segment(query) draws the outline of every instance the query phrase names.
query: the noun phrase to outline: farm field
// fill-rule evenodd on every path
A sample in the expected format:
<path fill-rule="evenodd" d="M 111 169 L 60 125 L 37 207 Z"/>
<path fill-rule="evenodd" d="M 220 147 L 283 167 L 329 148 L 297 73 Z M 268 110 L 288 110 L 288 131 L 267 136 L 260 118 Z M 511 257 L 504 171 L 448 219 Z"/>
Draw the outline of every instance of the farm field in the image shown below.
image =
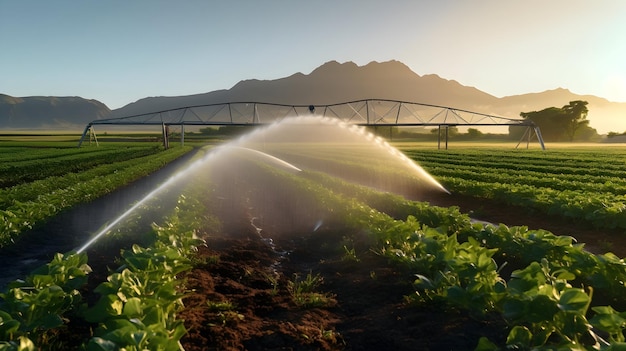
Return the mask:
<path fill-rule="evenodd" d="M 623 177 L 626 167 L 626 148 L 619 146 L 608 147 L 593 145 L 560 145 L 544 151 L 540 150 L 494 149 L 487 147 L 470 147 L 465 149 L 443 150 L 405 148 L 404 151 L 438 179 L 453 195 L 431 199 L 435 204 L 456 204 L 472 214 L 475 218 L 496 222 L 500 220 L 510 225 L 521 225 L 552 230 L 563 235 L 579 234 L 595 243 L 604 240 L 603 244 L 608 244 L 611 237 L 615 242 L 614 249 L 623 252 L 623 237 L 626 233 L 626 182 Z M 504 216 L 500 217 L 493 212 L 499 212 Z"/>
<path fill-rule="evenodd" d="M 179 147 L 162 152 L 158 144 L 139 144 L 135 143 L 93 147 L 76 148 L 76 142 L 0 142 L 0 216 L 0 248 L 19 239 L 21 233 L 43 223 L 48 219 L 74 206 L 91 201 L 101 196 L 155 171 L 171 161 L 190 151 L 192 147 Z"/>
<path fill-rule="evenodd" d="M 312 147 L 300 163 L 288 157 L 301 151 L 291 146 L 279 156 L 299 167 L 298 171 L 247 151 L 238 151 L 203 165 L 181 188 L 177 206 L 140 239 L 129 242 L 131 226 L 81 252 L 56 255 L 50 262 L 19 282 L 12 283 L 0 297 L 0 345 L 9 350 L 50 349 L 126 350 L 144 349 L 185 350 L 289 349 L 308 350 L 433 350 L 555 349 L 616 350 L 624 346 L 624 287 L 626 263 L 606 249 L 618 249 L 621 221 L 595 210 L 593 216 L 581 218 L 553 210 L 550 203 L 532 207 L 549 188 L 565 209 L 569 203 L 554 194 L 567 190 L 589 198 L 602 193 L 607 205 L 619 202 L 620 180 L 610 172 L 619 172 L 626 156 L 621 149 L 514 150 L 479 148 L 463 150 L 436 150 L 403 144 L 400 149 L 434 175 L 452 194 L 434 191 L 407 192 L 407 198 L 358 184 L 389 173 L 389 165 L 363 174 L 363 154 L 351 162 L 341 159 L 345 172 L 354 167 L 357 178 L 328 173 L 324 167 L 333 158 L 354 154 L 350 149 Z M 586 235 L 603 234 L 606 241 L 591 253 L 564 232 L 554 234 L 530 223 L 525 227 L 499 225 L 490 215 L 493 208 L 510 209 L 509 214 L 550 219 L 557 223 L 574 222 Z M 507 191 L 516 196 L 523 181 L 525 201 L 506 199 Z M 473 218 L 494 222 L 494 226 L 475 223 L 462 209 L 469 207 Z M 592 164 L 587 173 L 574 170 Z M 579 182 L 569 175 L 588 177 Z M 39 181 L 24 181 L 9 188 Z M 253 148 L 243 143 L 239 149 Z M 593 175 L 595 168 L 605 173 Z M 154 178 L 155 186 L 164 180 Z M 388 182 L 375 182 L 377 188 Z"/>

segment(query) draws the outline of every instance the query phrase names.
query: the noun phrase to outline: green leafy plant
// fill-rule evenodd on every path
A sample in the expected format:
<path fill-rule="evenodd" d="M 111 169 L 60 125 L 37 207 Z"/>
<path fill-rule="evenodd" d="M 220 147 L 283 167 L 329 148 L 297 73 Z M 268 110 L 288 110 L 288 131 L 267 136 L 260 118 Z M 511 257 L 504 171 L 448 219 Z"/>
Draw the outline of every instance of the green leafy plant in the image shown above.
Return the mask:
<path fill-rule="evenodd" d="M 0 340 L 5 340 L 10 347 L 18 347 L 18 349 L 29 349 L 32 341 L 37 339 L 47 330 L 62 326 L 65 321 L 65 314 L 69 311 L 77 309 L 82 302 L 82 298 L 78 290 L 87 282 L 87 274 L 91 272 L 91 268 L 87 264 L 87 254 L 71 254 L 65 255 L 57 253 L 51 262 L 35 270 L 24 280 L 15 281 L 9 284 L 8 290 L 0 295 Z"/>
<path fill-rule="evenodd" d="M 315 292 L 324 279 L 318 274 L 314 276 L 310 271 L 303 280 L 298 274 L 294 274 L 293 280 L 288 281 L 288 284 L 287 288 L 290 293 L 295 304 L 298 306 L 306 308 L 317 307 L 328 307 L 333 306 L 337 303 L 332 294 Z"/>
<path fill-rule="evenodd" d="M 342 258 L 345 261 L 358 262 L 356 263 L 360 262 L 360 260 L 357 255 L 356 253 L 356 249 L 354 248 L 350 248 L 350 249 L 345 245 L 343 246 L 344 252 L 344 254 Z"/>

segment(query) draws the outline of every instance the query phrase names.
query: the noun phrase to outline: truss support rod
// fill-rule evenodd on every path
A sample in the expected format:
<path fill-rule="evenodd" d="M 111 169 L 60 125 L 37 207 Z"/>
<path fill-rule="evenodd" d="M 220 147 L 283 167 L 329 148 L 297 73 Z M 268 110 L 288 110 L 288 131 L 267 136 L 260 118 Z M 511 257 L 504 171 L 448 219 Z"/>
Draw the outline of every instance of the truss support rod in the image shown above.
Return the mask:
<path fill-rule="evenodd" d="M 524 130 L 524 134 L 522 134 L 522 138 L 517 142 L 517 145 L 515 145 L 516 150 L 517 149 L 524 139 L 525 137 L 526 139 L 526 134 L 529 134 L 530 132 L 530 126 L 529 126 Z M 530 136 L 529 137 L 530 139 Z"/>
<path fill-rule="evenodd" d="M 545 146 L 540 129 L 539 127 L 535 126 L 534 129 L 535 133 L 537 136 L 539 142 L 541 146 L 542 150 L 544 150 L 546 149 Z"/>
<path fill-rule="evenodd" d="M 437 149 L 441 149 L 441 125 L 438 125 L 438 138 Z"/>
<path fill-rule="evenodd" d="M 90 132 L 90 144 L 91 146 L 92 139 L 92 137 L 96 144 L 96 146 L 99 146 L 98 139 L 97 141 L 97 136 L 95 132 L 95 130 L 93 126 L 91 126 L 89 130 Z"/>
<path fill-rule="evenodd" d="M 253 106 L 253 116 L 252 123 L 260 123 L 260 118 L 258 114 L 257 108 L 257 104 L 255 103 Z"/>
<path fill-rule="evenodd" d="M 166 151 L 169 147 L 168 134 L 168 127 L 164 122 L 162 125 L 163 143 L 164 148 Z"/>
<path fill-rule="evenodd" d="M 85 128 L 80 139 L 79 140 L 77 147 L 80 148 L 88 131 L 89 131 L 92 126 L 90 122 Z"/>
<path fill-rule="evenodd" d="M 400 113 L 402 107 L 402 103 L 400 102 L 398 105 L 398 109 L 397 111 L 395 123 L 398 124 Z"/>

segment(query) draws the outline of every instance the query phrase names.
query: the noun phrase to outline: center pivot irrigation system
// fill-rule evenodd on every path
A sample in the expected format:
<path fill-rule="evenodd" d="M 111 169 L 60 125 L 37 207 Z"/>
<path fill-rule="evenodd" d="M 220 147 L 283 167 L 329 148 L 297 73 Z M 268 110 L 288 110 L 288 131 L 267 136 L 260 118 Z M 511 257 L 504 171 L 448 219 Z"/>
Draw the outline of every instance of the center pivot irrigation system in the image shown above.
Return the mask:
<path fill-rule="evenodd" d="M 171 108 L 165 110 L 116 118 L 94 120 L 86 126 L 78 145 L 79 148 L 88 134 L 90 138 L 95 138 L 94 125 L 161 125 L 164 141 L 167 141 L 167 132 L 170 126 L 181 126 L 181 143 L 184 143 L 184 126 L 248 126 L 269 124 L 282 119 L 291 117 L 313 115 L 337 118 L 347 123 L 364 126 L 383 126 L 396 127 L 434 126 L 438 127 L 438 145 L 440 149 L 442 136 L 447 150 L 449 128 L 460 126 L 517 126 L 526 127 L 526 131 L 517 146 L 526 138 L 527 146 L 534 136 L 545 151 L 545 147 L 539 127 L 529 120 L 508 118 L 442 106 L 393 100 L 375 99 L 368 99 L 325 105 L 291 105 L 257 102 L 229 102 Z"/>

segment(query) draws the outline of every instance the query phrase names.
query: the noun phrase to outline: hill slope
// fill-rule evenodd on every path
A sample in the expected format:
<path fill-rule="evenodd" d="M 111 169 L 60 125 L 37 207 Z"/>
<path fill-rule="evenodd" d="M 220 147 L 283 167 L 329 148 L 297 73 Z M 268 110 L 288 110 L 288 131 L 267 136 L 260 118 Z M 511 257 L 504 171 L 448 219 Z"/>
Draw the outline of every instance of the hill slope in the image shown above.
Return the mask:
<path fill-rule="evenodd" d="M 399 61 L 373 62 L 361 67 L 352 62 L 340 63 L 336 61 L 330 61 L 315 69 L 310 74 L 296 73 L 288 77 L 272 80 L 242 80 L 231 88 L 193 95 L 169 97 L 148 97 L 111 111 L 103 104 L 95 100 L 88 100 L 78 97 L 30 97 L 18 98 L 0 94 L 0 128 L 65 128 L 69 126 L 82 128 L 90 121 L 103 118 L 128 116 L 188 106 L 228 102 L 259 102 L 304 105 L 312 104 L 323 105 L 365 99 L 389 99 L 453 107 L 466 110 L 512 118 L 520 118 L 520 113 L 540 110 L 549 107 L 561 107 L 574 100 L 588 100 L 590 125 L 601 133 L 626 131 L 626 103 L 611 102 L 603 98 L 590 95 L 579 95 L 562 88 L 542 92 L 503 97 L 496 97 L 473 87 L 465 86 L 453 80 L 448 80 L 432 74 L 420 76 Z"/>
<path fill-rule="evenodd" d="M 602 133 L 626 130 L 626 103 L 615 103 L 596 96 L 575 94 L 566 89 L 560 88 L 539 93 L 533 93 L 499 98 L 472 87 L 465 86 L 453 80 L 448 80 L 435 75 L 418 75 L 399 61 L 373 62 L 363 66 L 359 66 L 351 62 L 341 63 L 330 61 L 315 69 L 309 74 L 296 73 L 288 77 L 272 80 L 244 80 L 234 85 L 231 89 L 178 97 L 150 97 L 142 99 L 113 111 L 112 117 L 120 117 L 187 106 L 226 102 L 263 102 L 302 105 L 311 104 L 329 104 L 371 98 L 398 100 L 446 106 L 513 118 L 519 118 L 520 113 L 539 110 L 549 107 L 561 107 L 574 100 L 583 100 L 588 101 L 590 125 Z"/>
<path fill-rule="evenodd" d="M 16 97 L 0 94 L 0 128 L 24 128 L 75 129 L 82 128 L 89 122 L 95 119 L 99 119 L 109 117 L 111 111 L 107 106 L 96 100 L 89 100 L 78 97 L 45 97 L 41 96 L 27 97 Z"/>
<path fill-rule="evenodd" d="M 175 97 L 152 97 L 139 100 L 114 111 L 114 116 L 125 116 L 186 106 L 224 102 L 249 101 L 299 105 L 316 104 L 330 104 L 370 98 L 398 100 L 464 108 L 469 108 L 478 104 L 482 105 L 495 103 L 497 98 L 472 87 L 466 87 L 455 81 L 446 80 L 435 75 L 420 76 L 413 72 L 405 65 L 397 61 L 391 61 L 383 63 L 372 62 L 364 66 L 358 66 L 352 62 L 342 63 L 330 61 L 317 68 L 307 75 L 300 73 L 274 80 L 242 80 L 230 89 L 215 91 L 203 94 Z"/>

